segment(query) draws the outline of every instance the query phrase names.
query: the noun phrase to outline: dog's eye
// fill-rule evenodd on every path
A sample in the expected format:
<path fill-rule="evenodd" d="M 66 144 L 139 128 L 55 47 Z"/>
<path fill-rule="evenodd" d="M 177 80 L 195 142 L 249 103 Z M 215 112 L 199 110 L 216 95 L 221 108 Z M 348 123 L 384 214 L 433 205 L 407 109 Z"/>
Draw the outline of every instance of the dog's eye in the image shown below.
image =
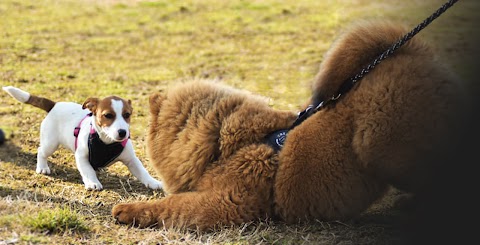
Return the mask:
<path fill-rule="evenodd" d="M 127 119 L 132 115 L 129 113 L 124 113 L 123 116 L 126 120 Z"/>
<path fill-rule="evenodd" d="M 110 113 L 105 113 L 107 114 L 103 114 L 104 117 L 108 119 L 113 119 L 114 117 L 114 115 Z"/>

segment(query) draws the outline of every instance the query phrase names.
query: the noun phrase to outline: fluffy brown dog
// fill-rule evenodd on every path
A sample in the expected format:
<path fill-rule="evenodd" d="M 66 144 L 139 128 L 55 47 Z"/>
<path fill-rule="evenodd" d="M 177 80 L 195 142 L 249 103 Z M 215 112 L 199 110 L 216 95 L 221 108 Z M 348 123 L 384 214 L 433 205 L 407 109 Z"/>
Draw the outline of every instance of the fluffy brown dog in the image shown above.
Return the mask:
<path fill-rule="evenodd" d="M 213 228 L 217 225 L 237 224 L 272 216 L 273 192 L 274 177 L 278 166 L 278 154 L 269 146 L 263 143 L 266 135 L 273 131 L 289 127 L 297 116 L 292 112 L 271 109 L 265 99 L 223 85 L 204 81 L 193 81 L 179 86 L 171 90 L 165 95 L 156 92 L 150 98 L 151 121 L 147 139 L 149 158 L 163 181 L 165 191 L 171 195 L 154 202 L 142 202 L 130 204 L 121 204 L 114 207 L 113 214 L 121 223 L 134 223 L 142 227 L 154 224 L 169 226 L 173 225 L 204 229 Z"/>
<path fill-rule="evenodd" d="M 334 104 L 318 112 L 289 132 L 284 148 L 278 154 L 264 142 L 264 137 L 270 132 L 291 126 L 295 118 L 294 113 L 274 110 L 259 98 L 221 85 L 197 81 L 181 85 L 164 95 L 155 92 L 150 99 L 151 120 L 148 137 L 148 153 L 154 167 L 162 178 L 168 196 L 160 200 L 116 205 L 111 213 L 118 221 L 143 227 L 154 225 L 160 226 L 197 227 L 201 229 L 210 229 L 220 225 L 238 224 L 266 217 L 277 217 L 290 223 L 314 219 L 326 220 L 349 219 L 358 215 L 384 194 L 390 185 L 410 192 L 420 192 L 430 186 L 431 173 L 437 168 L 432 161 L 450 135 L 452 113 L 457 104 L 459 89 L 455 80 L 435 58 L 433 54 L 424 43 L 414 38 L 397 52 L 379 65 L 352 90 Z M 341 84 L 405 34 L 406 30 L 395 25 L 386 23 L 363 23 L 350 29 L 336 41 L 322 63 L 314 85 L 314 100 L 322 100 L 335 94 Z"/>
<path fill-rule="evenodd" d="M 438 173 L 444 170 L 442 153 L 450 153 L 447 149 L 457 142 L 455 137 L 463 114 L 464 93 L 459 82 L 443 64 L 437 60 L 432 50 L 421 40 L 413 38 L 364 77 L 357 85 L 334 104 L 316 113 L 288 133 L 284 148 L 280 153 L 280 163 L 275 182 L 275 212 L 283 219 L 290 222 L 315 218 L 321 220 L 349 219 L 359 214 L 371 205 L 374 201 L 383 196 L 389 185 L 408 192 L 419 194 L 428 194 L 439 180 Z M 323 101 L 334 96 L 342 84 L 357 73 L 408 32 L 399 24 L 380 22 L 362 22 L 353 26 L 337 39 L 326 55 L 315 80 L 312 101 Z"/>

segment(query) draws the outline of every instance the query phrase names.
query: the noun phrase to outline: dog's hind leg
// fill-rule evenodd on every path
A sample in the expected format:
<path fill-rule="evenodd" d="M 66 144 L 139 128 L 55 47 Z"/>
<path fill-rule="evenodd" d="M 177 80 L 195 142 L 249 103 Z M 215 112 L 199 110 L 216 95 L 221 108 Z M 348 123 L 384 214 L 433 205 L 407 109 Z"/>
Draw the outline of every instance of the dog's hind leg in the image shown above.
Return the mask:
<path fill-rule="evenodd" d="M 273 149 L 263 144 L 252 144 L 237 151 L 235 155 L 230 158 L 228 162 L 218 163 L 222 166 L 204 174 L 203 178 L 193 189 L 186 192 L 171 194 L 161 200 L 150 202 L 139 202 L 115 205 L 111 213 L 120 223 L 133 224 L 140 227 L 161 226 L 169 227 L 171 226 L 185 228 L 197 228 L 201 230 L 209 230 L 219 228 L 223 226 L 237 225 L 258 219 L 270 217 L 272 213 L 272 201 L 273 196 L 272 189 L 275 170 L 278 164 Z"/>
<path fill-rule="evenodd" d="M 58 145 L 56 146 L 47 145 L 41 144 L 39 148 L 38 147 L 37 158 L 37 163 L 36 172 L 40 174 L 50 174 L 51 172 L 47 162 L 47 158 L 56 150 Z"/>
<path fill-rule="evenodd" d="M 242 223 L 252 221 L 266 214 L 255 202 L 248 202 L 251 198 L 240 197 L 231 192 L 216 190 L 209 190 L 200 192 L 188 192 L 176 194 L 172 194 L 158 201 L 126 203 L 127 204 L 119 204 L 113 207 L 112 214 L 120 223 L 133 225 L 140 228 L 151 227 L 163 227 L 167 228 L 174 227 L 181 228 L 198 229 L 204 231 Z"/>
<path fill-rule="evenodd" d="M 50 174 L 51 172 L 47 161 L 48 157 L 54 153 L 57 149 L 59 145 L 58 138 L 55 136 L 56 132 L 52 129 L 55 127 L 48 123 L 44 120 L 41 125 L 40 136 L 40 145 L 37 151 L 37 163 L 36 172 L 40 174 Z"/>

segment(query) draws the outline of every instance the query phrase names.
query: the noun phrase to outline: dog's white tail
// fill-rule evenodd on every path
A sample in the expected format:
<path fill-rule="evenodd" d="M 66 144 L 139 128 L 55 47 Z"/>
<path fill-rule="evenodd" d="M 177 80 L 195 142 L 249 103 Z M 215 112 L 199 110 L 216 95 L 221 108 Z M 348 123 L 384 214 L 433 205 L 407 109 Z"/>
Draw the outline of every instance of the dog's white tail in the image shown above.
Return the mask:
<path fill-rule="evenodd" d="M 55 103 L 55 102 L 46 98 L 41 97 L 33 95 L 27 92 L 17 88 L 10 86 L 6 86 L 2 88 L 5 91 L 14 98 L 19 101 L 23 103 L 30 104 L 34 106 L 44 110 L 48 112 L 54 107 Z"/>

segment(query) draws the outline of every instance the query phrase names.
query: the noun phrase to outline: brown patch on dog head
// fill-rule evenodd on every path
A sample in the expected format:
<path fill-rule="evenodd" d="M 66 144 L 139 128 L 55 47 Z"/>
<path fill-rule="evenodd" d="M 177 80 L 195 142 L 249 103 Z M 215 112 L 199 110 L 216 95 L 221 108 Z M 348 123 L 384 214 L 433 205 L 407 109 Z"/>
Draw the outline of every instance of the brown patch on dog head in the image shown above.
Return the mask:
<path fill-rule="evenodd" d="M 108 126 L 112 124 L 118 116 L 122 116 L 127 123 L 130 123 L 130 117 L 133 111 L 131 104 L 131 100 L 126 100 L 116 96 L 110 96 L 105 98 L 100 101 L 97 107 L 98 117 L 97 115 L 98 124 L 102 126 Z M 119 115 L 112 104 L 112 100 L 121 101 L 123 105 L 122 108 L 121 115 Z"/>
<path fill-rule="evenodd" d="M 86 109 L 87 107 L 95 116 L 96 114 L 96 109 L 99 102 L 99 99 L 94 97 L 91 97 L 86 99 L 82 106 L 82 109 Z"/>
<path fill-rule="evenodd" d="M 121 115 L 127 123 L 130 123 L 130 117 L 133 111 L 133 107 L 131 105 L 131 100 L 126 100 L 121 98 L 117 96 L 111 96 L 101 99 L 95 98 L 89 98 L 83 103 L 82 107 L 83 109 L 87 108 L 95 115 L 97 120 L 97 124 L 102 127 L 109 126 L 114 122 L 117 117 L 117 113 L 112 105 L 112 100 L 121 101 L 123 105 L 122 108 Z"/>

